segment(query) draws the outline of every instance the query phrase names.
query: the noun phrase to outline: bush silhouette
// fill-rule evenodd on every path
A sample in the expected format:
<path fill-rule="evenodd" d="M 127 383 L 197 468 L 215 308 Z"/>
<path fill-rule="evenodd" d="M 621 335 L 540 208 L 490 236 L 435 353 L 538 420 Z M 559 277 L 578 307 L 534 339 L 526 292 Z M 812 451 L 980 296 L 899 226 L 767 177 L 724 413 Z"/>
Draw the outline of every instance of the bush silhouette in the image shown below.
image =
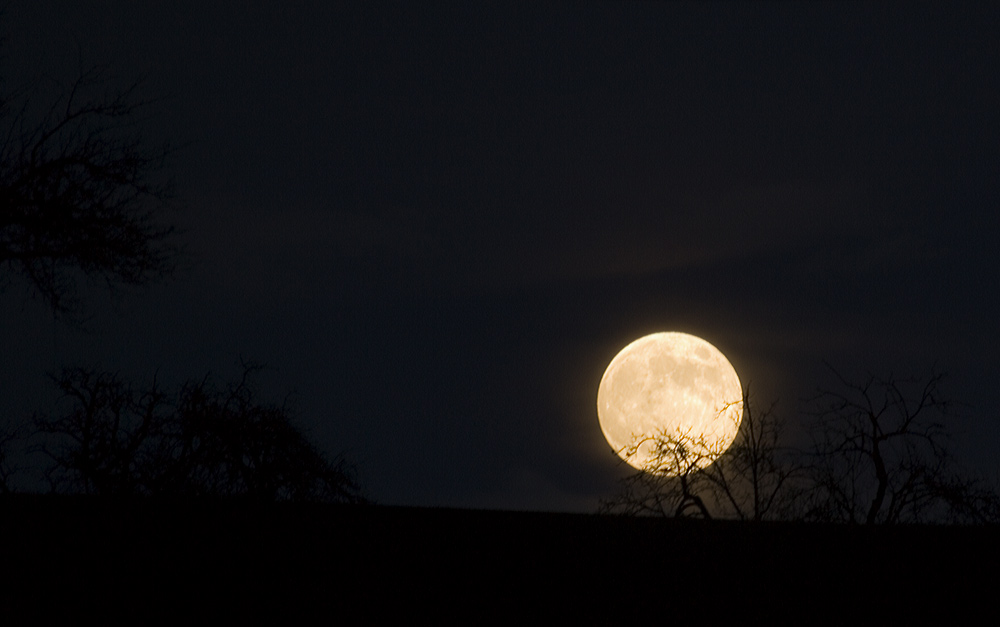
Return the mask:
<path fill-rule="evenodd" d="M 258 402 L 250 379 L 256 368 L 247 367 L 239 380 L 217 388 L 209 377 L 186 383 L 174 394 L 163 390 L 156 382 L 141 388 L 112 373 L 82 368 L 65 369 L 53 379 L 62 393 L 62 407 L 53 415 L 39 415 L 35 417 L 36 437 L 43 439 L 39 448 L 51 461 L 45 473 L 53 492 L 119 496 L 238 497 L 268 502 L 287 501 L 358 502 L 364 501 L 353 468 L 343 460 L 331 461 L 314 446 L 293 423 L 287 407 Z"/>

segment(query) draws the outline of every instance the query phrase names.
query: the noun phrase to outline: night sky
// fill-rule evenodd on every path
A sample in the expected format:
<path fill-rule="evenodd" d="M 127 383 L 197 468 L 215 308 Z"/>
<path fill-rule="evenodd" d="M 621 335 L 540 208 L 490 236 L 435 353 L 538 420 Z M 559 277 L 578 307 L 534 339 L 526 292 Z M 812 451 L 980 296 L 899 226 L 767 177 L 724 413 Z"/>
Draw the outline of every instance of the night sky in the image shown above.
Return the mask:
<path fill-rule="evenodd" d="M 962 459 L 992 477 L 1000 472 L 996 402 L 1000 261 L 996 246 L 1000 200 L 1000 8 L 994 3 L 353 2 L 108 2 L 11 2 L 2 19 L 4 84 L 71 79 L 79 66 L 106 65 L 123 80 L 142 74 L 147 95 L 161 98 L 148 114 L 149 137 L 181 146 L 166 169 L 177 189 L 176 212 L 164 218 L 183 227 L 181 269 L 165 283 L 111 297 L 98 284 L 88 291 L 85 330 L 59 322 L 17 282 L 0 294 L 0 415 L 20 416 L 54 401 L 45 373 L 65 365 L 92 364 L 144 381 L 238 375 L 240 358 L 268 364 L 259 381 L 269 399 L 291 394 L 300 423 L 326 451 L 355 460 L 369 495 L 379 503 L 592 512 L 624 472 L 600 433 L 594 401 L 603 369 L 622 346 L 649 332 L 672 330 L 698 334 L 723 351 L 763 405 L 774 401 L 793 427 L 801 424 L 800 400 L 831 379 L 825 362 L 848 374 L 949 372 L 948 392 L 967 405 L 956 427 Z"/>

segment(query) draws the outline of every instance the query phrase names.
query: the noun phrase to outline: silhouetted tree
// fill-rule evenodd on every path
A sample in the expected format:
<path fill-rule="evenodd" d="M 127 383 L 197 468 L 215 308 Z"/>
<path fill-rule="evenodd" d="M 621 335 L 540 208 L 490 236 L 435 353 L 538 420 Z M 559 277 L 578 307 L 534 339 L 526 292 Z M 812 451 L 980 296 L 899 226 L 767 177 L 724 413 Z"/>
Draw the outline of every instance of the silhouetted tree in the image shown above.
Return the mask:
<path fill-rule="evenodd" d="M 162 470 L 157 453 L 157 440 L 166 433 L 170 419 L 168 399 L 155 382 L 146 390 L 138 390 L 114 374 L 75 368 L 63 370 L 54 381 L 62 395 L 63 406 L 54 417 L 39 417 L 35 420 L 38 434 L 45 436 L 39 449 L 53 461 L 46 474 L 53 491 L 67 490 L 80 493 L 122 496 L 147 492 L 149 478 Z"/>
<path fill-rule="evenodd" d="M 138 83 L 116 90 L 104 72 L 91 69 L 67 87 L 47 97 L 40 89 L 0 94 L 0 288 L 17 275 L 27 280 L 33 292 L 57 314 L 74 314 L 77 308 L 77 285 L 81 277 L 102 279 L 111 290 L 120 285 L 141 285 L 164 276 L 172 270 L 174 253 L 167 240 L 175 229 L 162 221 L 163 201 L 169 197 L 169 187 L 158 179 L 170 147 L 148 143 L 142 133 L 141 117 L 150 102 L 142 100 Z"/>
<path fill-rule="evenodd" d="M 793 518 L 797 516 L 798 500 L 805 487 L 805 474 L 798 451 L 784 442 L 785 423 L 777 415 L 774 404 L 762 411 L 755 408 L 748 389 L 744 392 L 743 415 L 738 435 L 732 446 L 704 471 L 715 501 L 726 516 L 755 521 Z"/>
<path fill-rule="evenodd" d="M 737 437 L 727 450 L 718 443 L 677 431 L 664 430 L 652 436 L 637 439 L 623 451 L 626 457 L 633 458 L 643 446 L 649 453 L 647 462 L 622 480 L 620 493 L 600 505 L 601 512 L 662 516 L 682 516 L 692 514 L 707 518 L 715 516 L 748 520 L 761 520 L 779 517 L 791 511 L 794 493 L 793 484 L 801 479 L 802 473 L 794 458 L 794 451 L 784 448 L 780 440 L 783 424 L 776 418 L 772 407 L 758 415 L 752 406 L 748 390 L 744 392 L 742 417 Z M 720 409 L 720 415 L 727 415 L 727 406 Z"/>
<path fill-rule="evenodd" d="M 247 368 L 239 381 L 216 390 L 208 378 L 186 384 L 175 394 L 165 392 L 154 382 L 146 388 L 138 388 L 115 375 L 84 369 L 66 369 L 55 379 L 65 402 L 55 415 L 35 418 L 42 451 L 53 462 L 46 473 L 53 491 L 120 496 L 147 495 L 189 497 L 241 497 L 264 501 L 295 500 L 300 501 L 359 502 L 364 500 L 352 468 L 343 461 L 328 461 L 292 423 L 289 409 L 257 401 L 248 379 L 255 369 Z"/>
<path fill-rule="evenodd" d="M 691 512 L 706 518 L 713 517 L 701 496 L 707 485 L 699 469 L 703 462 L 717 456 L 721 451 L 721 446 L 707 441 L 703 436 L 693 436 L 688 432 L 664 429 L 653 435 L 636 438 L 623 451 L 625 459 L 634 459 L 644 450 L 646 460 L 641 468 L 632 472 L 622 480 L 620 492 L 614 497 L 601 503 L 600 511 L 607 513 L 618 513 L 634 515 L 681 516 Z"/>
<path fill-rule="evenodd" d="M 352 502 L 363 500 L 352 470 L 343 460 L 333 463 L 321 454 L 291 422 L 288 407 L 258 403 L 248 378 L 254 370 L 248 368 L 238 382 L 229 384 L 221 391 L 215 390 L 207 379 L 185 385 L 181 392 L 169 439 L 164 440 L 171 449 L 163 452 L 171 473 L 161 475 L 162 484 L 157 489 L 162 492 L 199 495 L 246 496 L 263 501 L 286 500 L 306 500 Z"/>
<path fill-rule="evenodd" d="M 808 496 L 807 517 L 819 520 L 868 524 L 942 521 L 979 522 L 997 519 L 997 498 L 994 492 L 979 481 L 966 476 L 957 469 L 950 448 L 950 436 L 946 423 L 953 418 L 954 403 L 942 393 L 943 374 L 935 372 L 925 378 L 881 378 L 870 376 L 860 383 L 848 380 L 834 371 L 838 384 L 838 390 L 821 389 L 814 399 L 813 449 L 810 467 L 812 485 Z"/>

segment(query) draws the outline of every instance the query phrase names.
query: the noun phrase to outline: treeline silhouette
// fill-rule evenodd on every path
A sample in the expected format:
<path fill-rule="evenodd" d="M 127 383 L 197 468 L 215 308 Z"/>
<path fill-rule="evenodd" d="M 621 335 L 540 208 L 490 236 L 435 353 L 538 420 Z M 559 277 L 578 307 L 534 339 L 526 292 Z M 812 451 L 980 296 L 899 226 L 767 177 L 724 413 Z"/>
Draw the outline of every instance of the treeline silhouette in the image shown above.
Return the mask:
<path fill-rule="evenodd" d="M 618 494 L 602 503 L 600 511 L 643 515 L 721 517 L 755 521 L 786 519 L 867 524 L 921 522 L 981 523 L 1000 520 L 1000 500 L 991 486 L 961 470 L 951 452 L 949 433 L 952 406 L 941 393 L 942 375 L 935 373 L 923 379 L 865 377 L 859 383 L 837 375 L 836 386 L 820 391 L 811 403 L 809 446 L 792 448 L 773 407 L 760 412 L 746 396 L 739 438 L 728 451 L 670 430 L 648 436 L 656 455 L 648 466 L 626 477 Z M 64 85 L 56 81 L 20 86 L 0 83 L 0 289 L 19 281 L 55 315 L 76 325 L 80 319 L 79 285 L 94 279 L 112 288 L 149 284 L 169 276 L 178 263 L 177 228 L 164 216 L 173 192 L 164 171 L 172 146 L 148 143 L 144 128 L 151 100 L 143 98 L 141 82 L 118 87 L 106 72 L 91 68 Z M 114 496 L 244 497 L 262 501 L 303 500 L 358 502 L 364 499 L 352 467 L 343 460 L 329 460 L 296 428 L 286 407 L 259 402 L 249 381 L 251 367 L 237 381 L 219 384 L 208 378 L 190 381 L 173 390 L 126 381 L 111 371 L 69 367 L 52 377 L 63 399 L 60 408 L 16 427 L 0 425 L 0 493 L 13 491 L 20 468 L 13 452 L 26 443 L 46 460 L 43 476 L 51 492 Z M 700 471 L 705 455 L 715 462 Z"/>
<path fill-rule="evenodd" d="M 924 377 L 866 377 L 859 382 L 846 378 L 831 368 L 835 385 L 817 390 L 802 414 L 808 445 L 792 446 L 787 423 L 777 415 L 774 404 L 762 411 L 746 389 L 743 401 L 744 412 L 737 439 L 728 450 L 720 450 L 718 443 L 667 429 L 638 439 L 622 451 L 626 458 L 636 454 L 640 445 L 649 447 L 652 460 L 623 478 L 618 493 L 600 503 L 600 512 L 636 515 L 716 517 L 751 521 L 784 520 L 860 524 L 943 523 L 976 524 L 1000 522 L 1000 497 L 992 484 L 964 468 L 952 454 L 951 426 L 956 419 L 954 402 L 943 392 L 944 374 L 936 371 Z M 715 461 L 703 468 L 706 457 Z"/>

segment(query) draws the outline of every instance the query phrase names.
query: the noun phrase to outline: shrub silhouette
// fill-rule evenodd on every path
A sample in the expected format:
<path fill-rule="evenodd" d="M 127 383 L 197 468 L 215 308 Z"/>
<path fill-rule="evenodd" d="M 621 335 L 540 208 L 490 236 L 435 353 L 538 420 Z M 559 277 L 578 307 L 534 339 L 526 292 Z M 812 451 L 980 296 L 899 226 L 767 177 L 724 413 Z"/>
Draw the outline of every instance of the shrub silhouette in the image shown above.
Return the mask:
<path fill-rule="evenodd" d="M 210 378 L 189 382 L 171 395 L 154 382 L 146 388 L 139 387 L 111 373 L 81 368 L 65 369 L 54 379 L 62 394 L 63 408 L 51 416 L 35 416 L 36 436 L 44 440 L 38 448 L 52 461 L 45 473 L 53 492 L 120 496 L 237 497 L 265 501 L 360 502 L 364 500 L 353 468 L 343 460 L 330 461 L 293 425 L 288 407 L 258 402 L 249 379 L 257 368 L 247 367 L 239 381 L 216 388 Z"/>

